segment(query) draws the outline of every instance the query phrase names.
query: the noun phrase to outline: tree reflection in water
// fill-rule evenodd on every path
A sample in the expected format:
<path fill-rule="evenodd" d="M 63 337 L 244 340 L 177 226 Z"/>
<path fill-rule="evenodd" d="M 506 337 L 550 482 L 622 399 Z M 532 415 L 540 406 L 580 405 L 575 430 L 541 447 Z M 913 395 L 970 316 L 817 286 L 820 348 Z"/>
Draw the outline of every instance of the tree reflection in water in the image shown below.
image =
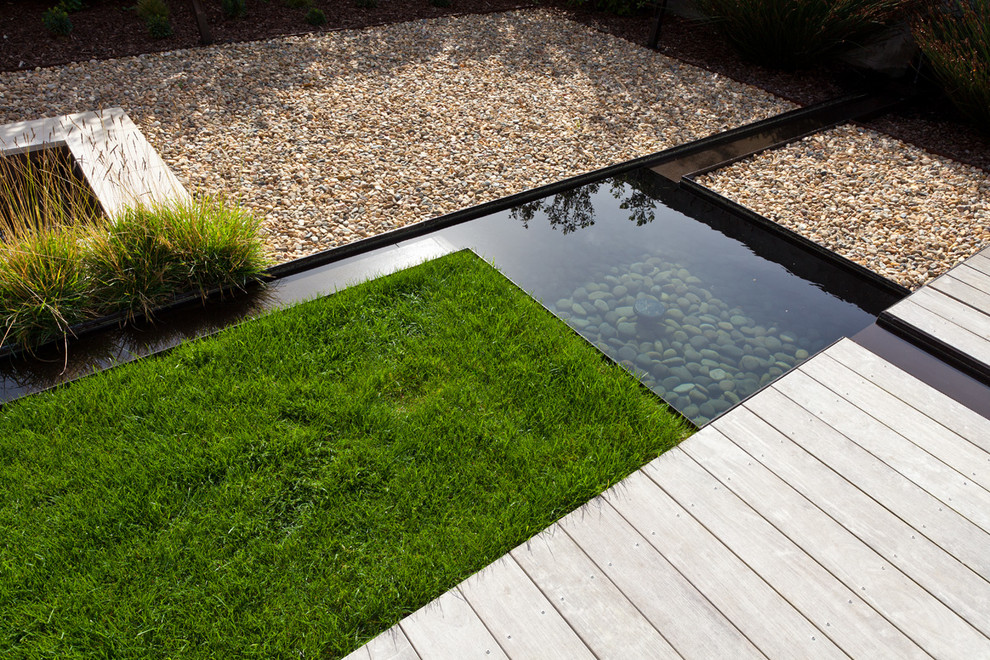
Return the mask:
<path fill-rule="evenodd" d="M 588 184 L 510 209 L 510 217 L 521 222 L 526 229 L 538 214 L 544 214 L 551 228 L 560 230 L 564 234 L 593 226 L 595 222 L 595 209 L 593 198 L 599 191 L 605 182 L 597 182 Z M 656 213 L 657 197 L 649 192 L 649 182 L 636 174 L 632 173 L 613 177 L 610 181 L 610 193 L 618 201 L 621 209 L 629 211 L 629 220 L 639 226 L 653 222 Z"/>

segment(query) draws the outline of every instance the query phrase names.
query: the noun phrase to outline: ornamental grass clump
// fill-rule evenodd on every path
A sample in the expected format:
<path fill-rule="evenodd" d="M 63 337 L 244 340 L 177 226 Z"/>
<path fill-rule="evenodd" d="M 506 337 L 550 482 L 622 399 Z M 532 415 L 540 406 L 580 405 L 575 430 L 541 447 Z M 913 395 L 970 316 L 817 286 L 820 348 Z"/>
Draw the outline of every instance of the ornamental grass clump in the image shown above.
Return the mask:
<path fill-rule="evenodd" d="M 101 232 L 93 237 L 87 251 L 87 267 L 97 299 L 115 311 L 124 311 L 130 316 L 147 315 L 178 292 L 197 291 L 202 295 L 215 288 L 236 286 L 261 277 L 265 264 L 259 233 L 259 221 L 249 213 L 219 199 L 128 208 Z"/>
<path fill-rule="evenodd" d="M 904 16 L 914 0 L 698 0 L 698 7 L 711 18 L 719 30 L 744 58 L 774 68 L 794 69 L 816 64 L 845 49 L 862 43 L 881 28 Z"/>
<path fill-rule="evenodd" d="M 990 136 L 990 0 L 949 0 L 917 22 L 914 31 L 915 38 L 949 97 L 962 114 L 974 121 L 979 129 Z"/>
<path fill-rule="evenodd" d="M 22 236 L 26 233 L 49 226 L 68 226 L 93 223 L 103 214 L 100 205 L 84 182 L 75 174 L 69 155 L 58 149 L 47 149 L 30 153 L 0 158 L 0 238 L 6 240 L 11 236 Z"/>
<path fill-rule="evenodd" d="M 204 199 L 129 207 L 112 219 L 107 217 L 89 187 L 75 172 L 69 153 L 55 148 L 0 159 L 0 339 L 0 346 L 12 342 L 28 349 L 54 339 L 65 338 L 76 323 L 122 312 L 130 319 L 140 315 L 151 318 L 154 309 L 185 293 L 208 294 L 212 289 L 238 287 L 262 277 L 265 266 L 259 220 L 246 211 L 222 199 Z"/>
<path fill-rule="evenodd" d="M 37 231 L 21 233 L 8 242 L 0 243 L 0 317 L 3 323 L 1 344 L 12 343 L 28 347 L 56 339 L 66 339 L 71 326 L 92 317 L 87 280 L 80 239 L 84 229 L 55 230 L 48 228 Z"/>

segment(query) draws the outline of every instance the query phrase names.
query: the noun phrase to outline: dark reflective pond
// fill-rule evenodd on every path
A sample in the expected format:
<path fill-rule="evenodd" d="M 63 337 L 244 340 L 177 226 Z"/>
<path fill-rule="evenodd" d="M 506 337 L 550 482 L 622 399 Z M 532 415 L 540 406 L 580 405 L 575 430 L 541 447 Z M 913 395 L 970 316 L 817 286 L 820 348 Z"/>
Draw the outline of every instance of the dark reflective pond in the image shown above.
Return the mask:
<path fill-rule="evenodd" d="M 450 247 L 474 249 L 610 357 L 620 363 L 695 423 L 703 424 L 840 337 L 856 334 L 901 296 L 895 289 L 836 265 L 815 252 L 798 248 L 778 235 L 720 209 L 645 168 L 458 224 L 393 245 L 389 244 L 288 275 L 265 288 L 212 300 L 205 307 L 197 302 L 162 312 L 154 325 L 143 324 L 94 332 L 70 343 L 68 360 L 61 346 L 46 346 L 34 357 L 0 357 L 0 401 L 11 400 L 209 333 L 254 316 L 440 255 Z"/>
<path fill-rule="evenodd" d="M 640 170 L 442 230 L 437 234 L 460 247 L 470 247 L 485 257 L 597 347 L 624 366 L 696 424 L 704 424 L 840 337 L 852 335 L 871 324 L 877 314 L 898 299 L 893 293 L 773 234 L 716 208 L 648 170 Z"/>

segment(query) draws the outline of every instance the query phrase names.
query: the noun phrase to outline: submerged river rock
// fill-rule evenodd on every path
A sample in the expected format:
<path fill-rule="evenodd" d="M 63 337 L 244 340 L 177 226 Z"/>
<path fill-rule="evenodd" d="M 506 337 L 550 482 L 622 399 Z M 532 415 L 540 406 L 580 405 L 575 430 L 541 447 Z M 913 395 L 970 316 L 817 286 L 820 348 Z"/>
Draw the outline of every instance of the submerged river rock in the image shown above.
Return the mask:
<path fill-rule="evenodd" d="M 812 327 L 796 331 L 765 317 L 759 301 L 728 302 L 719 298 L 683 265 L 647 253 L 637 261 L 606 269 L 555 302 L 548 301 L 548 307 L 606 354 L 637 375 L 649 387 L 698 425 L 704 424 L 803 361 L 821 347 L 822 336 Z"/>

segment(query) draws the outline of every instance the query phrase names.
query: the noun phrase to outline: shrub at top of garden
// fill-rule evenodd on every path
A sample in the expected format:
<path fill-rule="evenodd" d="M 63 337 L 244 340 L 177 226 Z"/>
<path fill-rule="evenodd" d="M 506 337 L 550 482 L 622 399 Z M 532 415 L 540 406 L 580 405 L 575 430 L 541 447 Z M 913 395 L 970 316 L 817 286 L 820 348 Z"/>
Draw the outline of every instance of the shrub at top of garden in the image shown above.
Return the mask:
<path fill-rule="evenodd" d="M 913 33 L 917 41 L 950 98 L 959 110 L 973 121 L 985 134 L 990 135 L 990 0 L 950 0 L 917 22 Z"/>
<path fill-rule="evenodd" d="M 861 44 L 881 29 L 906 15 L 915 0 L 698 0 L 698 6 L 714 23 L 731 44 L 747 59 L 771 67 L 793 69 L 816 64 L 848 48 Z"/>

